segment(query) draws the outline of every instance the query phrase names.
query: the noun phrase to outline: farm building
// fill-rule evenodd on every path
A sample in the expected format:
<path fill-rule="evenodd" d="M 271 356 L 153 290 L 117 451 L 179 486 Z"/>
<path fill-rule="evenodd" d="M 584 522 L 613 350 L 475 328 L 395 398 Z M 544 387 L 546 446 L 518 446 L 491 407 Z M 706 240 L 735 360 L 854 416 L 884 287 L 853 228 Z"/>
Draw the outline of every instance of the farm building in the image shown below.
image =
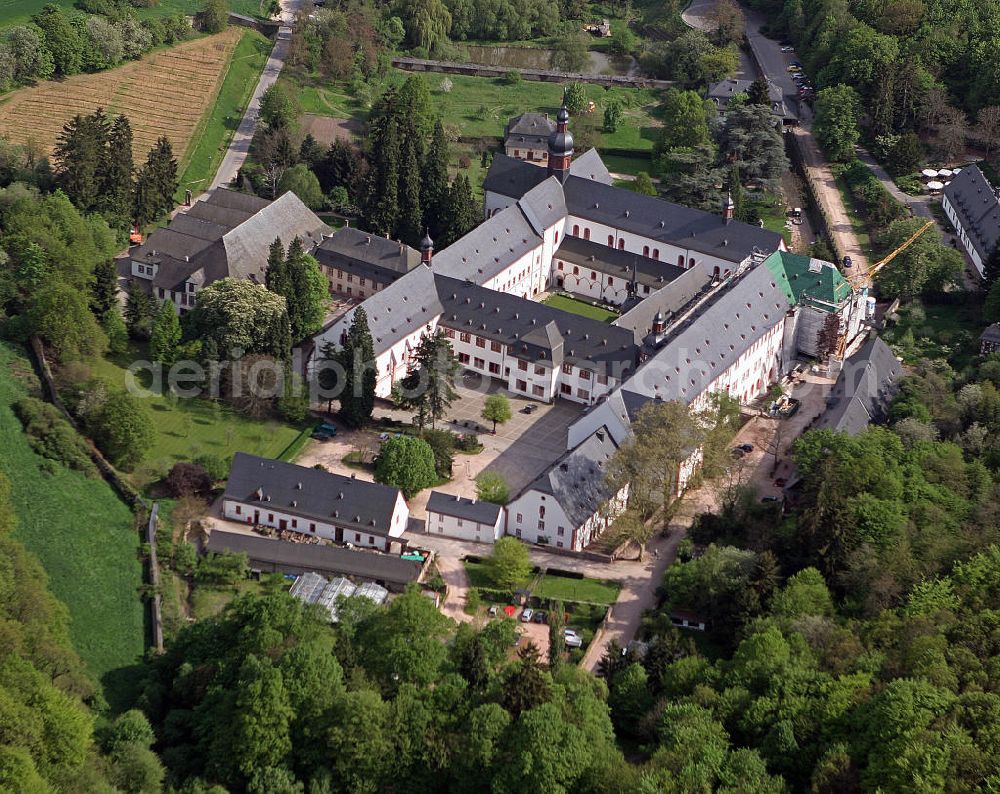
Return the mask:
<path fill-rule="evenodd" d="M 129 251 L 128 273 L 157 299 L 173 301 L 182 313 L 194 305 L 197 291 L 220 279 L 228 277 L 248 279 L 264 284 L 269 246 L 279 237 L 286 246 L 296 237 L 301 238 L 307 251 L 312 250 L 331 230 L 290 191 L 273 201 L 219 187 L 207 197 L 173 218 L 167 227 L 154 231 L 145 242 Z"/>
<path fill-rule="evenodd" d="M 234 457 L 222 504 L 222 513 L 225 518 L 247 524 L 266 526 L 342 543 L 388 551 L 406 529 L 410 513 L 400 490 L 389 486 L 238 452 Z"/>
<path fill-rule="evenodd" d="M 548 114 L 529 112 L 510 119 L 505 129 L 504 150 L 507 156 L 544 166 L 547 160 L 547 143 L 549 135 L 557 128 L 555 122 L 549 119 Z"/>
<path fill-rule="evenodd" d="M 465 498 L 432 490 L 427 506 L 426 533 L 460 538 L 464 540 L 486 543 L 493 543 L 503 535 L 505 523 L 505 510 L 502 506 L 481 500 Z"/>
<path fill-rule="evenodd" d="M 846 360 L 827 402 L 827 408 L 816 423 L 816 429 L 828 429 L 853 435 L 861 432 L 872 423 L 884 421 L 890 403 L 898 388 L 898 381 L 902 373 L 902 365 L 888 346 L 877 336 L 870 339 L 853 355 Z"/>
<path fill-rule="evenodd" d="M 333 577 L 340 576 L 374 582 L 393 592 L 402 592 L 409 583 L 418 581 L 422 574 L 425 560 L 407 558 L 322 544 L 294 543 L 244 532 L 212 529 L 205 550 L 210 553 L 246 554 L 252 570 L 263 572 L 278 572 L 288 575 L 300 575 L 310 572 Z"/>
<path fill-rule="evenodd" d="M 744 79 L 728 79 L 710 85 L 708 91 L 708 99 L 713 102 L 720 112 L 724 114 L 728 108 L 730 101 L 740 94 L 745 94 L 751 86 L 753 81 Z M 768 79 L 768 94 L 772 112 L 783 124 L 786 119 L 792 119 L 785 106 L 783 90 Z"/>

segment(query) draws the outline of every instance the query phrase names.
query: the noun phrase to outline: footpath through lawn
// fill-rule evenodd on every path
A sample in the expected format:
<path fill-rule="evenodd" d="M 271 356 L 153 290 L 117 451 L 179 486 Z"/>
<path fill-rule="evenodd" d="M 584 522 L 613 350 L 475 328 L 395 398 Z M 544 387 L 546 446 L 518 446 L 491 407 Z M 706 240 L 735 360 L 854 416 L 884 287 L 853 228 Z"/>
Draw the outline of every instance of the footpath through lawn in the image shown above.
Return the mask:
<path fill-rule="evenodd" d="M 51 591 L 67 606 L 71 619 L 70 630 L 73 643 L 93 674 L 103 682 L 106 696 L 113 706 L 121 702 L 122 689 L 130 686 L 128 669 L 140 661 L 144 651 L 144 612 L 139 592 L 142 582 L 138 535 L 134 528 L 133 514 L 101 478 L 91 479 L 59 465 L 54 474 L 45 473 L 10 405 L 29 393 L 37 395 L 37 378 L 23 350 L 0 341 L 0 468 L 11 482 L 13 506 L 19 521 L 14 536 L 39 558 L 49 578 Z"/>

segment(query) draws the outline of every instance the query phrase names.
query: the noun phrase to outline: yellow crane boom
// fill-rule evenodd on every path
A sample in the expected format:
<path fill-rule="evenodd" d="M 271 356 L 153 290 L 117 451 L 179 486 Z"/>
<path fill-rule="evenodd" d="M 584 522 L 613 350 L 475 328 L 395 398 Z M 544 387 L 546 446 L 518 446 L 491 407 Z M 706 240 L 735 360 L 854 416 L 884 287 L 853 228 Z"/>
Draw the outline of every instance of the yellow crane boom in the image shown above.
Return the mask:
<path fill-rule="evenodd" d="M 861 286 L 864 281 L 870 279 L 880 270 L 889 263 L 897 256 L 908 248 L 922 235 L 935 224 L 932 220 L 922 225 L 914 234 L 879 261 L 868 268 L 867 272 L 863 275 L 859 274 L 848 278 L 848 281 L 852 287 L 856 287 Z"/>

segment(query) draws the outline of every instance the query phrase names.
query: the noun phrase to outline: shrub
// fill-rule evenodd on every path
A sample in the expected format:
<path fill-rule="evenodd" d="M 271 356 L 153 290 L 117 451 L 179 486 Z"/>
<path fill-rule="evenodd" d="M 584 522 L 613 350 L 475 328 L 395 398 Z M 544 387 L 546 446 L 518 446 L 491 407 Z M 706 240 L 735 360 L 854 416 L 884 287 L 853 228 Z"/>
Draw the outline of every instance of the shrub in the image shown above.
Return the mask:
<path fill-rule="evenodd" d="M 23 425 L 31 446 L 35 452 L 45 458 L 92 477 L 97 475 L 97 470 L 92 461 L 86 443 L 56 408 L 50 404 L 32 397 L 25 397 L 14 404 L 14 410 Z"/>
<path fill-rule="evenodd" d="M 200 583 L 218 585 L 234 585 L 246 578 L 248 567 L 248 559 L 246 554 L 225 554 L 208 554 L 199 560 L 195 576 L 196 581 Z"/>
<path fill-rule="evenodd" d="M 509 85 L 516 85 L 520 84 L 522 77 L 521 72 L 513 68 L 504 75 L 504 82 Z"/>
<path fill-rule="evenodd" d="M 165 480 L 165 485 L 169 493 L 176 498 L 205 494 L 211 489 L 213 480 L 203 467 L 195 463 L 178 462 L 173 465 Z"/>
<path fill-rule="evenodd" d="M 501 505 L 505 505 L 509 499 L 509 487 L 502 475 L 492 471 L 482 471 L 476 478 L 476 491 L 479 499 Z"/>
<path fill-rule="evenodd" d="M 474 434 L 462 434 L 456 442 L 456 448 L 461 452 L 473 454 L 483 451 L 483 445 L 479 442 L 478 437 Z"/>
<path fill-rule="evenodd" d="M 455 450 L 457 439 L 456 435 L 450 431 L 439 429 L 428 429 L 423 432 L 422 436 L 431 448 L 435 462 L 435 470 L 439 478 L 446 479 L 451 477 Z"/>
<path fill-rule="evenodd" d="M 225 479 L 228 475 L 230 465 L 229 461 L 217 455 L 207 454 L 195 458 L 194 463 L 202 467 L 213 482 L 219 481 Z"/>
<path fill-rule="evenodd" d="M 421 490 L 434 484 L 437 478 L 434 452 L 426 440 L 409 436 L 395 437 L 385 441 L 375 462 L 375 481 L 399 488 L 408 500 Z"/>

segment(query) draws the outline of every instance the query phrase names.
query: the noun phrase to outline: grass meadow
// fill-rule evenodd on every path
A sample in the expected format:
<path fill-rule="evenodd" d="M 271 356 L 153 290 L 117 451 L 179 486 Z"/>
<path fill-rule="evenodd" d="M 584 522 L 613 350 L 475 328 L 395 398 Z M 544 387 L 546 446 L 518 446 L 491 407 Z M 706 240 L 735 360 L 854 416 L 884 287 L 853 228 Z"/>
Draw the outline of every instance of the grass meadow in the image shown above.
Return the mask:
<path fill-rule="evenodd" d="M 74 0 L 0 0 L 0 28 L 28 22 L 32 16 L 38 13 L 44 5 L 51 3 L 69 10 L 74 8 Z M 156 6 L 149 8 L 135 8 L 134 12 L 141 18 L 173 16 L 178 13 L 191 16 L 201 11 L 204 7 L 204 0 L 161 0 Z M 230 11 L 250 16 L 262 16 L 266 4 L 260 0 L 228 0 L 228 6 Z"/>
<path fill-rule="evenodd" d="M 146 390 L 143 399 L 153 417 L 154 443 L 132 476 L 137 486 L 144 487 L 167 472 L 174 463 L 193 459 L 208 454 L 229 458 L 238 450 L 275 459 L 302 435 L 302 428 L 275 421 L 252 419 L 236 412 L 223 402 L 196 398 L 179 398 Z M 106 358 L 88 362 L 92 374 L 118 387 L 125 387 L 127 361 L 145 359 L 145 354 L 135 347 L 131 354 L 114 361 Z"/>
<path fill-rule="evenodd" d="M 44 472 L 10 406 L 27 393 L 37 393 L 37 380 L 25 352 L 7 343 L 0 343 L 0 468 L 11 482 L 13 506 L 19 522 L 14 535 L 40 560 L 49 578 L 49 589 L 69 608 L 71 639 L 92 673 L 104 683 L 106 696 L 114 707 L 128 678 L 127 670 L 141 660 L 145 646 L 144 610 L 139 591 L 143 581 L 139 553 L 139 538 L 131 511 L 102 479 L 90 479 L 60 466 L 53 476 Z"/>

